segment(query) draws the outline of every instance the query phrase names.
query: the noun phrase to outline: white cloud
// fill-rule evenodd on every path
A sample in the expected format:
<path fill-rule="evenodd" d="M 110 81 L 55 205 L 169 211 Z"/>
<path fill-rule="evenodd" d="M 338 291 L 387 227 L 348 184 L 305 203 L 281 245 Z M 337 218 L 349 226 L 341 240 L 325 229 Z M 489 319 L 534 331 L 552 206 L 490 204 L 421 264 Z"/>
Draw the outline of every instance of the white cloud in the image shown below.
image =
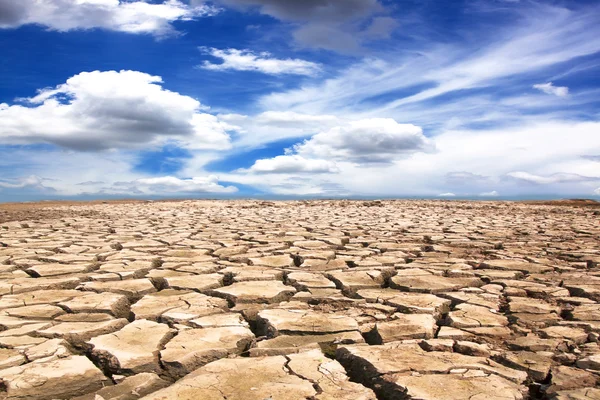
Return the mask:
<path fill-rule="evenodd" d="M 408 156 L 400 156 L 387 163 L 369 163 L 341 158 L 325 157 L 302 153 L 296 153 L 307 159 L 322 159 L 335 162 L 340 172 L 324 175 L 329 182 L 337 184 L 339 192 L 375 196 L 436 196 L 440 193 L 488 193 L 495 191 L 505 196 L 524 195 L 550 195 L 565 194 L 580 195 L 591 192 L 598 187 L 597 182 L 573 177 L 568 182 L 565 174 L 582 177 L 593 177 L 598 171 L 597 162 L 582 158 L 581 154 L 600 154 L 600 122 L 547 121 L 510 129 L 500 128 L 493 130 L 458 130 L 448 131 L 429 139 L 436 148 L 433 152 L 415 151 Z M 291 181 L 302 175 L 293 173 L 267 174 L 243 174 L 237 171 L 221 177 L 226 180 L 254 186 L 266 191 L 280 190 L 282 182 Z M 533 185 L 524 180 L 507 177 L 509 173 L 518 171 L 543 178 L 559 174 L 560 179 L 552 178 L 553 183 Z M 319 176 L 308 176 L 316 180 Z"/>
<path fill-rule="evenodd" d="M 52 188 L 46 187 L 43 183 L 46 179 L 40 177 L 35 175 L 30 175 L 30 176 L 11 181 L 13 182 L 4 180 L 0 181 L 0 188 L 13 189 L 21 189 L 28 188 L 42 190 L 53 190 Z"/>
<path fill-rule="evenodd" d="M 494 190 L 494 191 L 480 193 L 479 196 L 482 197 L 498 197 L 499 195 L 499 193 L 498 192 Z"/>
<path fill-rule="evenodd" d="M 44 26 L 49 29 L 63 32 L 73 30 L 99 28 L 116 31 L 140 34 L 150 34 L 161 36 L 176 33 L 171 24 L 176 21 L 188 21 L 218 13 L 217 8 L 203 4 L 192 6 L 177 0 L 167 0 L 160 3 L 152 3 L 145 1 L 89 0 L 0 0 L 0 28 L 12 28 L 29 24 L 36 24 Z"/>
<path fill-rule="evenodd" d="M 201 149 L 226 149 L 230 147 L 227 131 L 235 128 L 212 115 L 200 112 L 205 109 L 197 100 L 162 88 L 162 78 L 135 71 L 82 72 L 70 78 L 66 82 L 53 89 L 43 89 L 34 97 L 25 100 L 28 105 L 0 105 L 0 136 L 6 144 L 15 143 L 33 143 L 46 142 L 69 148 L 88 150 L 146 147 L 150 145 L 158 145 L 167 140 L 178 140 L 192 148 Z"/>
<path fill-rule="evenodd" d="M 200 65 L 200 68 L 219 71 L 225 70 L 248 71 L 260 72 L 265 74 L 278 75 L 287 74 L 312 76 L 318 74 L 321 70 L 320 65 L 316 63 L 299 59 L 281 59 L 275 58 L 268 52 L 255 53 L 249 50 L 227 49 L 223 50 L 214 48 L 201 48 L 204 52 L 223 61 L 217 64 L 206 61 Z"/>
<path fill-rule="evenodd" d="M 156 194 L 197 193 L 235 193 L 238 189 L 234 186 L 223 186 L 218 183 L 218 177 L 212 175 L 205 177 L 195 177 L 187 179 L 182 179 L 171 176 L 148 178 L 143 178 L 130 182 L 116 182 L 110 187 L 103 190 L 107 193 L 119 193 Z"/>
<path fill-rule="evenodd" d="M 291 174 L 298 173 L 310 173 L 314 174 L 323 173 L 334 173 L 339 171 L 335 163 L 330 161 L 317 159 L 309 159 L 296 155 L 283 155 L 268 159 L 258 159 L 248 170 L 239 170 L 239 172 L 262 173 L 287 173 Z"/>
<path fill-rule="evenodd" d="M 439 197 L 453 197 L 457 196 L 453 193 L 449 192 L 445 193 L 442 193 L 437 196 Z"/>
<path fill-rule="evenodd" d="M 598 188 L 594 190 L 593 194 L 597 196 L 600 196 L 600 188 Z"/>
<path fill-rule="evenodd" d="M 534 88 L 548 94 L 554 95 L 560 97 L 564 97 L 568 95 L 569 91 L 568 87 L 554 86 L 552 82 L 546 82 L 548 83 L 540 84 L 534 84 L 533 87 Z"/>
<path fill-rule="evenodd" d="M 578 174 L 570 173 L 557 173 L 547 176 L 542 176 L 533 174 L 526 172 L 520 171 L 515 172 L 510 172 L 506 175 L 513 178 L 531 183 L 538 184 L 572 183 L 573 182 L 600 181 L 600 177 L 595 177 L 583 176 Z"/>
<path fill-rule="evenodd" d="M 267 111 L 254 116 L 250 116 L 235 114 L 222 114 L 218 115 L 219 120 L 223 121 L 236 127 L 238 134 L 233 145 L 239 148 L 252 147 L 258 147 L 263 144 L 269 142 L 292 138 L 301 138 L 313 135 L 320 131 L 340 125 L 345 122 L 332 115 L 313 115 L 288 111 Z"/>
<path fill-rule="evenodd" d="M 296 145 L 292 148 L 297 154 L 314 158 L 323 158 L 362 163 L 386 163 L 398 158 L 417 152 L 428 151 L 433 149 L 431 142 L 424 136 L 421 127 L 409 124 L 399 124 L 392 119 L 373 118 L 364 120 L 352 121 L 345 125 L 336 127 L 329 130 L 318 133 L 302 143 Z"/>

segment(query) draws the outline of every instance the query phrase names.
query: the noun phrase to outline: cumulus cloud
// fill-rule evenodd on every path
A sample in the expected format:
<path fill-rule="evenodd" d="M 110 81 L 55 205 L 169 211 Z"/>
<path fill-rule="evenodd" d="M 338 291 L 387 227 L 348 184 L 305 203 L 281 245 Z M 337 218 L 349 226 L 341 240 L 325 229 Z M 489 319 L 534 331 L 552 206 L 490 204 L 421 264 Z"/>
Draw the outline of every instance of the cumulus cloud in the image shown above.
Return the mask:
<path fill-rule="evenodd" d="M 201 50 L 205 53 L 222 60 L 222 62 L 217 64 L 205 61 L 199 67 L 205 69 L 219 71 L 227 70 L 248 71 L 252 71 L 274 75 L 284 75 L 282 74 L 313 76 L 319 73 L 322 70 L 319 64 L 299 59 L 280 59 L 272 57 L 271 53 L 267 52 L 255 53 L 249 50 L 243 49 L 219 49 L 202 47 Z"/>
<path fill-rule="evenodd" d="M 285 1 L 275 0 L 219 0 L 219 3 L 243 10 L 256 9 L 263 14 L 269 15 L 282 21 L 293 23 L 298 27 L 293 33 L 294 38 L 300 45 L 331 50 L 351 52 L 358 51 L 363 43 L 368 40 L 385 38 L 398 26 L 391 18 L 378 15 L 386 12 L 384 6 L 377 0 L 289 0 Z M 366 28 L 360 28 L 366 24 Z"/>
<path fill-rule="evenodd" d="M 600 177 L 583 176 L 578 174 L 570 173 L 557 173 L 546 176 L 537 175 L 521 171 L 509 172 L 507 175 L 508 177 L 523 181 L 534 184 L 539 184 L 541 185 L 546 184 L 569 183 L 600 181 Z"/>
<path fill-rule="evenodd" d="M 349 164 L 360 167 L 390 164 L 395 161 L 419 152 L 425 152 L 434 149 L 432 142 L 424 136 L 421 128 L 410 124 L 400 124 L 392 119 L 374 119 L 347 121 L 336 119 L 337 126 L 322 131 L 305 140 L 285 150 L 285 154 L 267 159 L 258 159 L 249 169 L 240 169 L 234 172 L 245 176 L 232 176 L 233 181 L 249 182 L 247 177 L 251 175 L 270 175 L 279 174 L 287 177 L 299 174 L 337 174 L 341 172 L 341 164 Z M 328 116 L 316 116 L 312 118 L 299 114 L 282 112 L 261 116 L 274 122 L 281 118 L 278 123 L 291 120 L 301 123 L 310 123 L 322 120 L 333 122 Z M 277 185 L 280 192 L 282 183 L 277 179 L 271 181 L 271 186 Z M 309 185 L 314 189 L 320 185 Z"/>
<path fill-rule="evenodd" d="M 317 159 L 307 159 L 298 155 L 283 155 L 268 159 L 258 159 L 248 170 L 241 170 L 238 172 L 263 173 L 310 173 L 314 174 L 323 173 L 332 173 L 339 172 L 335 162 Z"/>
<path fill-rule="evenodd" d="M 166 140 L 178 140 L 195 149 L 226 149 L 230 147 L 228 131 L 235 128 L 211 114 L 202 113 L 206 108 L 195 99 L 163 88 L 161 77 L 135 71 L 81 72 L 57 87 L 40 90 L 36 96 L 23 100 L 25 105 L 0 105 L 0 137 L 6 143 L 50 143 L 65 147 L 82 150 L 98 150 L 116 148 L 132 148 L 158 144 Z"/>
<path fill-rule="evenodd" d="M 40 191 L 55 191 L 55 189 L 51 187 L 44 185 L 43 182 L 49 180 L 35 175 L 30 175 L 30 176 L 18 179 L 10 180 L 0 180 L 0 188 L 11 189 L 32 189 Z"/>
<path fill-rule="evenodd" d="M 73 30 L 99 28 L 116 31 L 139 34 L 150 34 L 161 36 L 176 33 L 171 24 L 176 21 L 189 21 L 202 17 L 214 15 L 219 12 L 217 8 L 203 4 L 192 6 L 177 0 L 168 0 L 157 3 L 152 3 L 145 1 L 94 0 L 0 0 L 0 28 L 13 28 L 29 24 L 36 24 L 44 26 L 49 29 L 63 32 Z"/>
<path fill-rule="evenodd" d="M 386 118 L 375 118 L 348 122 L 346 125 L 335 127 L 329 130 L 318 133 L 302 143 L 295 145 L 292 149 L 299 155 L 314 158 L 331 159 L 368 164 L 373 163 L 388 163 L 398 158 L 417 152 L 429 151 L 433 149 L 431 141 L 424 136 L 421 127 L 409 124 L 399 124 L 395 120 Z"/>
<path fill-rule="evenodd" d="M 568 87 L 554 86 L 552 82 L 546 82 L 548 83 L 538 84 L 534 84 L 533 87 L 534 88 L 548 94 L 554 95 L 560 97 L 564 97 L 568 95 L 569 91 Z"/>
<path fill-rule="evenodd" d="M 560 173 L 566 173 L 581 177 L 593 177 L 598 175 L 597 162 L 581 159 L 581 154 L 600 154 L 600 137 L 597 133 L 600 128 L 599 122 L 547 121 L 542 123 L 530 124 L 510 129 L 502 128 L 483 130 L 479 129 L 446 131 L 429 139 L 435 146 L 435 152 L 416 151 L 407 156 L 398 155 L 391 163 L 377 163 L 347 162 L 342 158 L 318 157 L 303 153 L 295 153 L 307 159 L 319 159 L 337 162 L 339 173 L 320 175 L 338 184 L 348 193 L 375 196 L 435 196 L 445 192 L 478 194 L 496 191 L 502 196 L 529 195 L 579 195 L 592 192 L 600 181 L 590 181 L 580 178 L 571 178 L 571 182 L 561 182 L 546 184 L 535 184 L 507 176 L 510 172 L 523 172 L 544 178 Z M 242 174 L 238 172 L 226 175 L 225 180 L 255 186 L 266 192 L 286 179 L 293 180 L 301 174 Z M 464 179 L 465 184 L 458 187 L 449 184 L 448 173 L 451 177 Z M 554 177 L 554 181 L 567 179 L 563 176 L 560 180 Z"/>
<path fill-rule="evenodd" d="M 194 177 L 187 179 L 182 179 L 171 176 L 138 179 L 131 182 L 116 182 L 110 187 L 104 189 L 104 192 L 117 193 L 157 194 L 198 193 L 234 193 L 239 190 L 234 186 L 223 186 L 219 184 L 218 177 L 212 175 L 204 177 Z"/>

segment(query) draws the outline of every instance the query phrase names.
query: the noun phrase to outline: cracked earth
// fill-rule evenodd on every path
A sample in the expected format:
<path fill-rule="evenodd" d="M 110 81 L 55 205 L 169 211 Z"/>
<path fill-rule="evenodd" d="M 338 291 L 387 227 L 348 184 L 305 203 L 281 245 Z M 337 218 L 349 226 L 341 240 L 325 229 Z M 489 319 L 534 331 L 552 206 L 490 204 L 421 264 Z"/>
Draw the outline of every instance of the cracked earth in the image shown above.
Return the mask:
<path fill-rule="evenodd" d="M 156 400 L 163 399 L 251 400 L 336 399 L 360 400 L 375 399 L 471 400 L 494 399 L 600 399 L 600 212 L 593 208 L 497 202 L 393 201 L 184 201 L 176 202 L 131 202 L 29 205 L 26 211 L 4 211 L 0 231 L 0 399 Z"/>

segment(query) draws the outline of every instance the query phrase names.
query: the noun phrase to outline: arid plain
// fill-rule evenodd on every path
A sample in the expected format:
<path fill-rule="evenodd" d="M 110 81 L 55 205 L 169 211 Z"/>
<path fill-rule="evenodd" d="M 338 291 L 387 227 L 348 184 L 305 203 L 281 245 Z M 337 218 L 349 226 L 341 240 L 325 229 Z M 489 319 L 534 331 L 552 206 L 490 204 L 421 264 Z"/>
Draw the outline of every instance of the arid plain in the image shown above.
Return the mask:
<path fill-rule="evenodd" d="M 218 400 L 369 399 L 477 400 L 488 399 L 600 399 L 600 208 L 587 204 L 436 201 L 205 201 L 54 203 L 0 205 L 0 399 L 87 399 L 91 400 L 170 399 Z"/>

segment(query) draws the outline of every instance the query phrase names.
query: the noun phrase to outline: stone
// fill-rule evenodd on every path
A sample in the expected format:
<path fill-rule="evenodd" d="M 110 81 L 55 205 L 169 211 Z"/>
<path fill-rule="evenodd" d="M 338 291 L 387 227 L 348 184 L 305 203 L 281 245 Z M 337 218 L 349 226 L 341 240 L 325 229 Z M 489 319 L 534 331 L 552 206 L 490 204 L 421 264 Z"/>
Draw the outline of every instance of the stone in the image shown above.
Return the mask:
<path fill-rule="evenodd" d="M 576 368 L 561 365 L 552 368 L 552 372 L 551 385 L 545 390 L 545 394 L 552 395 L 560 391 L 597 386 L 599 382 L 599 378 L 589 372 Z"/>
<path fill-rule="evenodd" d="M 533 381 L 541 382 L 545 380 L 549 373 L 552 365 L 552 360 L 548 357 L 539 353 L 524 351 L 512 352 L 502 354 L 501 358 L 502 358 L 504 364 L 513 368 L 525 371 Z"/>
<path fill-rule="evenodd" d="M 62 339 L 51 339 L 37 345 L 25 349 L 23 353 L 29 362 L 43 359 L 46 361 L 57 359 L 67 358 L 74 354 L 71 345 L 66 341 Z"/>
<path fill-rule="evenodd" d="M 254 339 L 254 334 L 246 327 L 219 327 L 217 328 L 191 329 L 182 331 L 170 341 L 160 353 L 161 361 L 168 373 L 173 377 L 179 378 L 208 363 L 218 359 L 226 357 L 231 354 L 239 354 L 243 352 L 250 346 Z"/>
<path fill-rule="evenodd" d="M 249 324 L 245 320 L 241 314 L 235 313 L 222 313 L 218 314 L 214 314 L 190 320 L 189 322 L 192 326 L 200 328 L 227 327 L 249 327 Z"/>
<path fill-rule="evenodd" d="M 0 370 L 0 380 L 6 389 L 7 399 L 19 399 L 50 400 L 60 398 L 71 398 L 101 389 L 105 385 L 110 383 L 109 379 L 85 356 L 73 356 L 72 357 L 44 362 L 34 362 L 20 366 Z"/>
<path fill-rule="evenodd" d="M 436 374 L 417 376 L 395 375 L 389 379 L 391 388 L 386 388 L 386 391 L 393 391 L 398 394 L 402 393 L 412 399 L 445 400 L 504 399 L 510 399 L 519 400 L 525 398 L 523 388 L 507 380 L 495 375 L 470 377 L 465 374 L 451 374 L 441 375 Z"/>
<path fill-rule="evenodd" d="M 166 399 L 193 400 L 201 399 L 206 400 L 240 399 L 249 400 L 281 399 L 292 400 L 302 400 L 316 396 L 317 392 L 310 381 L 302 378 L 290 372 L 286 366 L 289 360 L 282 356 L 274 357 L 223 359 L 212 362 L 200 368 L 168 387 L 146 396 L 143 400 L 162 400 Z"/>
<path fill-rule="evenodd" d="M 294 267 L 294 262 L 293 258 L 288 255 L 283 255 L 279 256 L 269 256 L 254 258 L 250 258 L 251 265 L 278 268 Z"/>
<path fill-rule="evenodd" d="M 357 321 L 350 317 L 341 315 L 334 315 L 310 310 L 280 309 L 269 309 L 258 312 L 257 323 L 257 330 L 263 335 L 267 335 L 273 337 L 283 334 L 324 334 L 353 331 L 357 331 L 359 327 Z"/>
<path fill-rule="evenodd" d="M 249 348 L 249 353 L 251 357 L 271 356 L 292 354 L 313 349 L 320 349 L 329 354 L 335 353 L 337 346 L 341 344 L 347 344 L 364 343 L 363 337 L 357 330 L 337 333 L 314 335 L 282 335 L 271 339 L 258 341 L 255 347 Z"/>
<path fill-rule="evenodd" d="M 391 278 L 390 283 L 390 287 L 403 291 L 422 293 L 433 293 L 433 294 L 456 290 L 471 287 L 479 287 L 484 285 L 484 282 L 477 278 L 451 278 L 433 275 L 419 275 L 417 276 L 396 276 Z"/>
<path fill-rule="evenodd" d="M 356 292 L 362 289 L 381 288 L 385 282 L 393 273 L 389 270 L 383 272 L 379 271 L 350 271 L 329 273 L 328 276 L 344 294 L 351 297 L 355 296 Z"/>
<path fill-rule="evenodd" d="M 0 314 L 5 315 L 10 317 L 23 318 L 29 318 L 38 320 L 47 319 L 53 319 L 65 313 L 63 309 L 59 307 L 51 305 L 43 305 L 33 305 L 15 308 L 11 308 L 0 311 Z"/>
<path fill-rule="evenodd" d="M 50 277 L 55 276 L 89 272 L 90 272 L 97 268 L 92 264 L 79 264 L 81 265 L 73 264 L 40 264 L 29 267 L 25 270 L 34 277 Z"/>
<path fill-rule="evenodd" d="M 552 352 L 556 350 L 558 346 L 563 342 L 557 339 L 542 339 L 535 335 L 531 334 L 531 335 L 524 336 L 516 338 L 507 342 L 508 347 L 515 350 L 525 350 L 534 352 L 543 351 L 548 351 Z"/>
<path fill-rule="evenodd" d="M 427 352 L 415 343 L 392 342 L 387 344 L 370 346 L 366 345 L 347 345 L 339 346 L 336 352 L 336 358 L 347 370 L 356 372 L 353 376 L 352 372 L 349 376 L 362 382 L 389 374 L 403 374 L 411 372 L 417 372 L 421 374 L 438 374 L 447 373 L 454 369 L 478 370 L 490 374 L 494 374 L 516 383 L 523 383 L 528 375 L 524 372 L 505 367 L 487 358 L 470 356 L 457 353 L 443 352 Z"/>
<path fill-rule="evenodd" d="M 588 334 L 584 331 L 579 329 L 566 326 L 552 326 L 547 328 L 541 329 L 539 332 L 540 336 L 551 339 L 563 339 L 571 341 L 577 344 L 581 344 L 587 342 Z"/>
<path fill-rule="evenodd" d="M 223 276 L 219 274 L 201 274 L 203 275 L 183 276 L 165 277 L 164 280 L 169 288 L 181 290 L 193 290 L 199 292 L 203 292 L 223 286 Z"/>
<path fill-rule="evenodd" d="M 558 400 L 600 400 L 600 389 L 591 387 L 587 388 L 584 388 L 572 390 L 565 390 L 556 392 L 553 399 Z"/>
<path fill-rule="evenodd" d="M 23 293 L 50 290 L 73 289 L 79 285 L 81 279 L 74 277 L 62 277 L 58 278 L 21 278 L 8 281 L 0 281 L 0 295 L 11 295 Z"/>
<path fill-rule="evenodd" d="M 586 321 L 600 321 L 600 304 L 594 304 L 592 305 L 582 305 L 574 307 L 570 313 L 573 320 Z"/>
<path fill-rule="evenodd" d="M 488 308 L 470 304 L 460 304 L 455 309 L 449 313 L 448 318 L 449 323 L 453 327 L 462 329 L 467 328 L 490 327 L 502 327 L 508 325 L 508 321 L 505 316 Z"/>
<path fill-rule="evenodd" d="M 595 354 L 579 359 L 576 363 L 577 367 L 584 369 L 586 369 L 596 371 L 600 371 L 600 354 Z"/>
<path fill-rule="evenodd" d="M 541 300 L 534 299 L 530 298 L 521 298 L 509 297 L 509 309 L 511 313 L 528 313 L 537 314 L 558 313 L 558 308 L 547 303 Z"/>
<path fill-rule="evenodd" d="M 120 294 L 105 292 L 101 293 L 91 293 L 65 301 L 58 303 L 59 306 L 71 313 L 106 313 L 118 318 L 123 318 L 128 316 L 130 311 L 130 303 L 126 296 Z"/>
<path fill-rule="evenodd" d="M 28 360 L 22 355 L 20 351 L 14 349 L 0 348 L 0 370 L 3 369 L 21 365 L 21 364 L 25 364 Z"/>
<path fill-rule="evenodd" d="M 126 377 L 116 385 L 104 387 L 94 393 L 90 393 L 86 395 L 77 397 L 71 400 L 135 400 L 152 393 L 169 385 L 169 382 L 162 379 L 155 373 L 141 373 L 130 377 Z"/>
<path fill-rule="evenodd" d="M 4 295 L 0 300 L 0 309 L 12 308 L 24 306 L 51 304 L 55 304 L 69 300 L 73 298 L 83 296 L 85 293 L 75 290 L 40 290 L 33 292 L 28 292 L 12 295 Z"/>
<path fill-rule="evenodd" d="M 272 282 L 258 281 L 247 281 L 245 282 L 238 282 L 228 286 L 212 290 L 209 294 L 224 298 L 235 304 L 240 303 L 278 303 L 289 299 L 297 292 L 294 287 L 285 285 L 281 282 L 276 281 Z"/>
<path fill-rule="evenodd" d="M 433 338 L 437 330 L 436 320 L 431 315 L 423 314 L 395 314 L 396 319 L 389 321 L 376 323 L 373 334 L 375 343 L 380 344 L 394 341 L 410 339 L 428 339 Z"/>
<path fill-rule="evenodd" d="M 337 361 L 326 358 L 320 350 L 313 350 L 287 356 L 289 360 L 287 367 L 291 372 L 313 383 L 319 394 L 314 397 L 318 399 L 341 400 L 376 400 L 375 393 L 369 389 L 359 384 L 350 381 L 344 369 Z"/>
<path fill-rule="evenodd" d="M 457 341 L 453 346 L 453 351 L 463 354 L 468 355 L 486 357 L 490 357 L 491 355 L 490 349 L 488 345 L 484 344 L 480 344 L 468 341 Z"/>
<path fill-rule="evenodd" d="M 131 280 L 104 282 L 86 282 L 81 285 L 79 289 L 86 291 L 93 291 L 99 293 L 108 292 L 125 295 L 128 299 L 132 303 L 137 301 L 147 294 L 152 293 L 157 291 L 152 282 L 148 279 L 131 279 Z"/>
<path fill-rule="evenodd" d="M 42 337 L 49 338 L 56 338 L 63 339 L 75 345 L 80 346 L 90 339 L 94 337 L 114 332 L 122 328 L 128 324 L 126 318 L 106 321 L 96 322 L 65 322 L 50 326 L 44 326 L 34 330 L 36 334 Z"/>
<path fill-rule="evenodd" d="M 496 260 L 487 260 L 481 263 L 480 263 L 479 267 L 483 268 L 494 269 L 506 270 L 513 271 L 518 271 L 529 274 L 533 274 L 546 273 L 555 270 L 551 267 L 538 264 L 530 263 L 523 260 L 503 259 L 498 259 Z"/>
<path fill-rule="evenodd" d="M 441 319 L 443 314 L 447 314 L 450 310 L 451 301 L 431 294 L 421 293 L 409 293 L 391 289 L 366 289 L 357 291 L 358 296 L 365 299 L 370 302 L 378 302 L 395 307 L 402 313 L 421 313 L 432 314 L 436 320 Z"/>
<path fill-rule="evenodd" d="M 290 284 L 300 291 L 304 290 L 308 290 L 310 288 L 330 288 L 335 289 L 336 287 L 335 283 L 327 278 L 322 274 L 301 272 L 293 272 L 287 275 L 287 279 Z"/>
<path fill-rule="evenodd" d="M 158 356 L 162 346 L 172 338 L 175 332 L 166 325 L 146 320 L 136 320 L 116 332 L 92 338 L 88 343 L 91 349 L 91 354 L 107 369 L 114 373 L 131 374 L 146 372 L 160 372 Z"/>
<path fill-rule="evenodd" d="M 206 307 L 206 315 L 222 312 L 227 310 L 227 301 L 194 292 L 166 289 L 159 292 L 146 295 L 131 307 L 131 311 L 136 319 L 146 319 L 154 321 L 158 321 L 162 314 L 168 311 L 185 307 L 189 307 L 193 304 L 196 308 L 201 307 Z"/>

